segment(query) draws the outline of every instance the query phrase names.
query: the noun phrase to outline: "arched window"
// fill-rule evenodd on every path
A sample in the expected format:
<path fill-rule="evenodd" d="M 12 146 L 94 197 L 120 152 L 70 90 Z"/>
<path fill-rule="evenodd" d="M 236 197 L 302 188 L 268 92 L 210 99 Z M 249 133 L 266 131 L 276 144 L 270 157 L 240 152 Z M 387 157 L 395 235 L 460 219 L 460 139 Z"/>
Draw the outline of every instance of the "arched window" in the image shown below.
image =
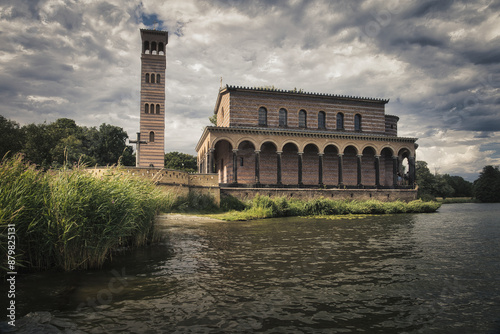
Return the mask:
<path fill-rule="evenodd" d="M 162 53 L 164 53 L 164 45 L 161 41 L 158 45 L 158 50 L 160 55 L 160 51 Z"/>
<path fill-rule="evenodd" d="M 156 54 L 157 52 L 156 53 L 157 49 L 157 45 L 156 42 L 152 42 L 151 45 L 151 54 Z"/>
<path fill-rule="evenodd" d="M 344 115 L 341 113 L 337 113 L 336 120 L 337 126 L 337 130 L 343 130 L 344 128 Z"/>
<path fill-rule="evenodd" d="M 160 74 L 157 74 L 156 77 L 156 83 L 160 84 L 161 80 L 161 78 Z"/>
<path fill-rule="evenodd" d="M 149 113 L 149 104 L 146 103 L 145 106 L 144 111 L 145 109 L 145 113 Z"/>
<path fill-rule="evenodd" d="M 318 114 L 318 128 L 321 129 L 325 129 L 326 127 L 326 116 L 325 112 L 321 111 Z"/>
<path fill-rule="evenodd" d="M 267 109 L 263 107 L 261 107 L 259 108 L 258 117 L 258 125 L 261 126 L 267 126 Z"/>
<path fill-rule="evenodd" d="M 150 53 L 149 50 L 150 52 L 149 47 L 149 41 L 145 41 L 144 44 L 144 53 L 148 54 Z"/>
<path fill-rule="evenodd" d="M 156 114 L 160 114 L 160 104 L 157 104 L 156 107 Z"/>
<path fill-rule="evenodd" d="M 150 79 L 151 77 L 151 83 L 155 83 L 155 75 L 156 74 L 152 73 Z"/>
<path fill-rule="evenodd" d="M 361 126 L 361 116 L 360 114 L 356 114 L 354 119 L 355 127 L 355 131 L 361 131 L 362 127 Z"/>
<path fill-rule="evenodd" d="M 155 140 L 155 135 L 153 131 L 152 130 L 149 134 L 149 142 L 154 142 Z"/>
<path fill-rule="evenodd" d="M 307 128 L 307 112 L 303 109 L 299 111 L 299 127 L 302 128 Z"/>
<path fill-rule="evenodd" d="M 150 77 L 149 73 L 146 73 L 145 76 L 145 83 L 149 83 L 149 79 Z"/>
<path fill-rule="evenodd" d="M 283 108 L 282 107 L 279 111 L 279 127 L 287 127 L 287 110 Z"/>

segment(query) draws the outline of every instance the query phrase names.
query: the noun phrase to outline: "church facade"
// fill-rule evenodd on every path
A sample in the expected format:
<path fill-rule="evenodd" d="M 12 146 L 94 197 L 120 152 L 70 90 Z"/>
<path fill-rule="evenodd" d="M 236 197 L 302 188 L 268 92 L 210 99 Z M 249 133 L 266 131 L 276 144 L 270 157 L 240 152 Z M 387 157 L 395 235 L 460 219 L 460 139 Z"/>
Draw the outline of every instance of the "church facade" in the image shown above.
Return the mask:
<path fill-rule="evenodd" d="M 217 126 L 206 126 L 196 147 L 199 173 L 217 173 L 221 187 L 270 188 L 376 189 L 414 189 L 415 171 L 416 138 L 398 137 L 397 130 L 399 117 L 385 114 L 386 99 L 356 97 L 261 88 L 227 86 L 220 89 L 214 110 L 217 117 Z"/>

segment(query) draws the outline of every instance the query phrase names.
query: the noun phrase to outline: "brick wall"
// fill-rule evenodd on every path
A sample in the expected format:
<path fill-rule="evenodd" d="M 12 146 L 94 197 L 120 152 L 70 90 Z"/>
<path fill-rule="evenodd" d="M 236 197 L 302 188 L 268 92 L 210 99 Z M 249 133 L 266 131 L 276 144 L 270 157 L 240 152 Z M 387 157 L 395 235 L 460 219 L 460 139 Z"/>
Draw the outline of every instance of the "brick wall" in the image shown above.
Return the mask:
<path fill-rule="evenodd" d="M 267 110 L 267 117 L 268 127 L 279 128 L 279 109 L 286 108 L 288 116 L 287 128 L 299 128 L 299 111 L 303 109 L 307 112 L 307 129 L 318 129 L 318 112 L 323 111 L 326 115 L 326 130 L 336 130 L 336 116 L 339 112 L 344 114 L 344 131 L 354 131 L 354 116 L 359 113 L 362 117 L 362 133 L 369 133 L 386 134 L 385 105 L 379 102 L 367 102 L 351 100 L 345 100 L 332 98 L 292 94 L 268 93 L 249 90 L 251 91 L 229 91 L 224 94 L 220 102 L 219 111 L 224 107 L 225 115 L 224 122 L 218 122 L 218 126 L 249 126 L 254 127 L 258 126 L 258 109 L 264 106 Z M 227 113 L 227 100 L 230 95 L 230 109 Z"/>
<path fill-rule="evenodd" d="M 307 200 L 321 197 L 335 200 L 342 199 L 365 200 L 374 199 L 382 201 L 394 201 L 399 200 L 407 202 L 417 199 L 417 190 L 407 189 L 326 189 L 272 189 L 250 188 L 243 189 L 231 188 L 221 188 L 221 196 L 230 195 L 243 200 L 252 199 L 258 194 L 265 196 L 295 198 Z"/>

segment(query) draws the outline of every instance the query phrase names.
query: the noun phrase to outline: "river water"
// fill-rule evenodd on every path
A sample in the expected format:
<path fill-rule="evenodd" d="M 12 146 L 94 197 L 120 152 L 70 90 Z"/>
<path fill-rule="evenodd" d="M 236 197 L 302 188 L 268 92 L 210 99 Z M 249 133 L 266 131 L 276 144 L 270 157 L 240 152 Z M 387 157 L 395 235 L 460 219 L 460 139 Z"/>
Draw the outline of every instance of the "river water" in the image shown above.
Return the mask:
<path fill-rule="evenodd" d="M 18 313 L 48 311 L 59 329 L 70 328 L 90 333 L 115 332 L 158 333 L 471 333 L 500 333 L 500 204 L 448 204 L 441 207 L 437 213 L 348 217 L 340 219 L 283 218 L 244 222 L 219 223 L 207 222 L 172 223 L 165 228 L 165 243 L 115 256 L 112 263 L 101 270 L 73 273 L 42 273 L 19 276 Z"/>

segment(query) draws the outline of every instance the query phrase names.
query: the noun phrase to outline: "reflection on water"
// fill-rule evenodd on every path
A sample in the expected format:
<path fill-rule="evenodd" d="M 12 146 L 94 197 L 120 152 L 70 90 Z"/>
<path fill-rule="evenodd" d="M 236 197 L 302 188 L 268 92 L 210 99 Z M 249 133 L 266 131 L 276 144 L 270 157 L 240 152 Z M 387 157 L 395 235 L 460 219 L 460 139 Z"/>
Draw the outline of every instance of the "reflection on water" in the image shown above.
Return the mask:
<path fill-rule="evenodd" d="M 22 277 L 23 295 L 19 297 L 23 311 L 50 311 L 59 318 L 69 320 L 84 332 L 213 333 L 357 333 L 363 331 L 370 333 L 466 333 L 496 333 L 500 328 L 500 224 L 498 220 L 500 205 L 472 204 L 444 205 L 437 214 L 372 216 L 356 220 L 316 220 L 301 218 L 290 218 L 234 223 L 177 223 L 166 229 L 168 237 L 165 243 L 116 257 L 111 265 L 101 271 L 68 274 L 46 273 Z"/>

